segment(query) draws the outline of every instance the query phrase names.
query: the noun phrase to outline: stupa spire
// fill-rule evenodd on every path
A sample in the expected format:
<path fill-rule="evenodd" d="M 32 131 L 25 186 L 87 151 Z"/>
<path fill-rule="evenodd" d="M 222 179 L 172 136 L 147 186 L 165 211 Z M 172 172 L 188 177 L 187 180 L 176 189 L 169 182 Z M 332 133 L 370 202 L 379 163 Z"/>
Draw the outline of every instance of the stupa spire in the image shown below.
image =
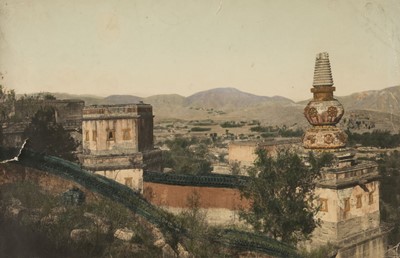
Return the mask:
<path fill-rule="evenodd" d="M 317 54 L 315 65 L 314 74 L 313 86 L 315 87 L 326 86 L 333 86 L 333 82 L 331 68 L 329 58 L 329 54 L 326 52 L 321 53 Z"/>

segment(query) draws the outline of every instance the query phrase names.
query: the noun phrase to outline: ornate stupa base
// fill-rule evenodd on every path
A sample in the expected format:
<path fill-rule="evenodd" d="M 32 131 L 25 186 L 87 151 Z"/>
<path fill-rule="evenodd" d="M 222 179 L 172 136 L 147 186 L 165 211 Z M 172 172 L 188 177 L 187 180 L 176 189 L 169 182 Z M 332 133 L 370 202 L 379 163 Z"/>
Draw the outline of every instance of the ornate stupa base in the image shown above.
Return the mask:
<path fill-rule="evenodd" d="M 347 139 L 347 134 L 341 129 L 334 126 L 315 126 L 308 129 L 303 137 L 303 144 L 304 148 L 309 149 L 320 149 L 322 150 L 327 149 L 332 149 L 345 148 Z"/>
<path fill-rule="evenodd" d="M 352 148 L 347 147 L 343 148 L 333 149 L 307 149 L 303 147 L 303 149 L 300 149 L 299 152 L 305 159 L 308 157 L 310 152 L 312 152 L 314 156 L 319 157 L 323 155 L 328 153 L 333 155 L 334 156 L 334 160 L 332 162 L 329 166 L 331 168 L 342 168 L 351 167 L 358 163 L 356 156 L 356 151 Z"/>

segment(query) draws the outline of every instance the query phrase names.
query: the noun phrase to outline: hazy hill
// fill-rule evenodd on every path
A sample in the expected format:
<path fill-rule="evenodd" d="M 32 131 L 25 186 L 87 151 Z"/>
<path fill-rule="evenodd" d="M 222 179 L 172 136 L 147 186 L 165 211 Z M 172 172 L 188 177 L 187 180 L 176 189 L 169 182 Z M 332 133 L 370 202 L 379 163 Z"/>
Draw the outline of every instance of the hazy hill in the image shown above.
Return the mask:
<path fill-rule="evenodd" d="M 219 109 L 219 110 L 228 111 L 244 108 L 257 105 L 265 102 L 286 104 L 293 103 L 293 101 L 289 99 L 282 97 L 271 97 L 259 96 L 252 94 L 240 91 L 234 88 L 218 88 L 200 92 L 199 92 L 190 96 L 185 99 L 185 106 L 208 108 Z"/>
<path fill-rule="evenodd" d="M 112 95 L 105 98 L 91 95 L 76 95 L 60 93 L 51 93 L 60 99 L 72 98 L 85 100 L 86 105 L 97 104 L 117 104 L 136 103 L 141 102 L 152 104 L 154 113 L 156 120 L 171 119 L 196 120 L 206 119 L 219 120 L 248 120 L 257 119 L 269 124 L 279 124 L 307 126 L 308 124 L 303 115 L 303 110 L 309 99 L 295 103 L 288 98 L 276 96 L 272 97 L 260 96 L 240 91 L 233 88 L 218 88 L 200 92 L 187 97 L 176 94 L 172 94 L 156 95 L 144 98 L 130 95 Z M 399 116 L 400 118 L 400 86 L 396 86 L 374 91 L 366 91 L 352 94 L 347 96 L 337 97 L 345 107 L 345 117 L 351 116 L 355 119 L 374 120 L 379 129 L 392 128 L 394 131 L 400 124 Z"/>
<path fill-rule="evenodd" d="M 155 95 L 142 99 L 146 103 L 152 104 L 154 106 L 171 107 L 175 107 L 179 106 L 180 107 L 184 105 L 185 97 L 182 96 L 177 94 L 164 94 L 160 95 Z"/>
<path fill-rule="evenodd" d="M 131 95 L 110 95 L 102 100 L 102 104 L 122 104 L 137 103 L 143 100 L 141 99 L 143 98 L 135 96 Z"/>
<path fill-rule="evenodd" d="M 186 114 L 189 113 L 189 115 L 191 111 L 184 107 L 185 97 L 177 94 L 165 94 L 160 95 L 156 95 L 148 97 L 143 99 L 144 103 L 152 104 L 153 108 L 153 112 L 157 120 L 158 119 L 173 118 L 177 118 L 186 119 Z"/>
<path fill-rule="evenodd" d="M 396 114 L 400 114 L 400 86 L 396 86 L 374 91 L 367 91 L 356 93 L 346 96 L 338 98 L 342 103 L 346 109 L 351 110 L 371 110 L 381 112 L 391 113 Z"/>

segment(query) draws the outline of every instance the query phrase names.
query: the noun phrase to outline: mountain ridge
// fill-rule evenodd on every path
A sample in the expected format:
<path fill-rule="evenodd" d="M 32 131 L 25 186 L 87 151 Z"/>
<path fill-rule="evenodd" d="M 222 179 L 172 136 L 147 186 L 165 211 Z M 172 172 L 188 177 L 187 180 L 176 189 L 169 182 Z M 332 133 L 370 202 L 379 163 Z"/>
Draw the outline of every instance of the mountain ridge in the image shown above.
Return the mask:
<path fill-rule="evenodd" d="M 169 119 L 173 118 L 178 119 L 194 120 L 207 119 L 219 120 L 236 119 L 258 119 L 268 121 L 279 124 L 279 120 L 285 123 L 302 123 L 306 122 L 302 115 L 304 107 L 310 100 L 295 102 L 291 99 L 280 96 L 261 96 L 241 91 L 231 87 L 216 88 L 195 93 L 187 97 L 182 96 L 178 94 L 160 94 L 147 97 L 142 97 L 131 95 L 112 95 L 105 97 L 97 97 L 92 95 L 79 97 L 77 94 L 51 93 L 60 99 L 64 99 L 70 96 L 75 99 L 79 98 L 85 101 L 86 105 L 113 104 L 120 104 L 137 103 L 141 101 L 152 105 L 156 119 Z M 373 90 L 358 92 L 345 96 L 335 96 L 341 102 L 348 113 L 354 110 L 363 110 L 386 113 L 396 115 L 400 115 L 400 86 L 393 86 L 380 90 Z"/>

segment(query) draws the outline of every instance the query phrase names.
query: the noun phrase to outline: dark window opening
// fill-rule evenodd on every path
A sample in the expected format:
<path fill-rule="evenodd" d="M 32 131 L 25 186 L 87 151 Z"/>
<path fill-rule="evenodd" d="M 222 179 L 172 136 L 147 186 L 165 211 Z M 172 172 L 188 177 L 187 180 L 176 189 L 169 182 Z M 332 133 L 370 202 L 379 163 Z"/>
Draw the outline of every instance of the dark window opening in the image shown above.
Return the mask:
<path fill-rule="evenodd" d="M 115 131 L 113 130 L 108 130 L 107 135 L 107 140 L 110 141 L 114 141 L 115 139 Z"/>

